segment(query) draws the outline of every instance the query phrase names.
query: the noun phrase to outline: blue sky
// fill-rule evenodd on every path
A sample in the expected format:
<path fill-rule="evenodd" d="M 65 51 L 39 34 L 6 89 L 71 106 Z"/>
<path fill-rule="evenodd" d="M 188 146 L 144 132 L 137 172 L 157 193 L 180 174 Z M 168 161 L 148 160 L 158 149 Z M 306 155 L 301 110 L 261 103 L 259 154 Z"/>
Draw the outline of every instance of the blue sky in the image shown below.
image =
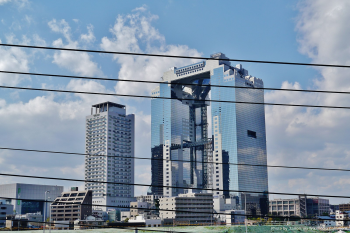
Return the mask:
<path fill-rule="evenodd" d="M 74 48 L 169 54 L 206 57 L 215 52 L 223 52 L 231 59 L 245 59 L 296 62 L 313 62 L 337 64 L 348 64 L 350 59 L 349 46 L 346 39 L 350 34 L 347 22 L 350 5 L 344 1 L 337 0 L 329 2 L 323 0 L 261 1 L 127 1 L 107 0 L 98 2 L 90 0 L 58 1 L 0 0 L 0 40 L 4 43 L 39 45 Z M 128 113 L 136 113 L 137 138 L 136 157 L 150 157 L 150 100 L 48 93 L 29 91 L 17 91 L 1 89 L 0 94 L 0 146 L 80 152 L 84 151 L 84 120 L 92 104 L 108 100 L 126 104 Z M 284 165 L 333 167 L 346 168 L 350 163 L 349 159 L 350 149 L 346 140 L 349 128 L 347 122 L 350 113 L 338 110 L 319 110 L 279 107 L 266 107 L 266 115 L 269 164 Z M 194 60 L 149 58 L 80 53 L 72 53 L 0 47 L 0 69 L 4 70 L 130 79 L 159 80 L 163 72 L 172 66 L 179 66 L 194 62 Z M 244 67 L 254 76 L 263 79 L 265 87 L 335 90 L 349 91 L 350 85 L 346 69 L 317 69 L 313 67 L 243 63 Z M 83 178 L 83 159 L 73 156 L 59 156 L 0 151 L 0 169 L 10 173 L 50 176 Z M 347 195 L 344 187 L 350 183 L 345 173 L 335 172 L 284 170 L 276 169 L 269 171 L 269 191 L 319 193 L 324 194 Z M 9 85 L 130 94 L 149 94 L 154 85 L 146 85 L 75 80 L 58 78 L 14 76 L 1 74 L 0 85 Z M 292 93 L 274 91 L 265 93 L 266 102 L 324 105 L 349 105 L 347 96 Z M 150 163 L 137 161 L 136 183 L 150 183 Z M 0 176 L 0 182 L 35 182 L 22 179 L 11 179 Z M 147 189 L 138 188 L 136 194 L 145 193 Z M 66 186 L 77 185 L 64 182 L 57 182 Z"/>

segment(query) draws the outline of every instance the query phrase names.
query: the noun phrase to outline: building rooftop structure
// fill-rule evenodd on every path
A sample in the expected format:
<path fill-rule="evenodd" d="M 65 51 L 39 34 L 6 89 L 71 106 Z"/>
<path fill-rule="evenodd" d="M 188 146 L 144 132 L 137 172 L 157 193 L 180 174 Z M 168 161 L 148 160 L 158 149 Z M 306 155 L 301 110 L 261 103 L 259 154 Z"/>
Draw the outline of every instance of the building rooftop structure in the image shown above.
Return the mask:
<path fill-rule="evenodd" d="M 177 222 L 175 223 L 179 224 L 193 224 L 202 223 L 207 224 L 213 221 L 214 217 L 212 213 L 213 213 L 213 193 L 198 193 L 188 192 L 190 193 L 180 194 L 176 197 L 165 197 L 160 199 L 160 216 L 166 224 Z"/>
<path fill-rule="evenodd" d="M 116 206 L 115 209 L 124 208 L 128 208 L 130 201 L 134 201 L 134 186 L 128 185 L 134 183 L 134 166 L 135 138 L 135 114 L 126 114 L 126 106 L 108 101 L 92 105 L 91 114 L 86 117 L 85 158 L 85 190 L 93 190 L 93 204 L 97 204 L 92 208 L 98 210 L 107 211 L 107 206 Z"/>
<path fill-rule="evenodd" d="M 56 198 L 51 205 L 51 217 L 52 221 L 68 221 L 72 222 L 78 219 L 84 220 L 88 215 L 89 217 L 92 213 L 92 191 L 88 190 L 84 190 L 82 191 L 77 191 L 63 192 L 61 196 Z"/>
<path fill-rule="evenodd" d="M 239 64 L 233 67 L 224 53 L 211 54 L 211 59 L 206 60 L 180 67 L 174 67 L 163 73 L 162 83 L 152 90 L 151 110 L 152 114 L 151 123 L 152 185 L 152 193 L 166 197 L 178 196 L 187 189 L 212 189 L 214 196 L 237 196 L 240 208 L 244 209 L 246 200 L 247 206 L 247 214 L 258 215 L 268 215 L 268 184 L 265 115 L 264 105 L 243 104 L 238 102 L 251 102 L 264 103 L 264 85 L 262 80 L 248 74 L 248 71 Z M 260 166 L 251 167 L 231 166 L 230 163 L 249 164 L 253 163 Z M 241 193 L 249 189 L 252 193 Z M 181 162 L 182 159 L 191 162 Z M 211 111 L 211 116 L 207 111 Z M 211 97 L 214 101 L 210 102 Z"/>
<path fill-rule="evenodd" d="M 63 186 L 51 185 L 34 184 L 16 183 L 10 184 L 0 184 L 0 197 L 6 197 L 9 199 L 3 198 L 8 204 L 12 204 L 14 209 L 16 210 L 16 214 L 36 213 L 39 212 L 44 213 L 44 208 L 48 214 L 49 209 L 49 205 L 47 205 L 45 201 L 53 200 L 60 195 L 63 191 Z M 49 190 L 49 196 L 44 194 Z"/>

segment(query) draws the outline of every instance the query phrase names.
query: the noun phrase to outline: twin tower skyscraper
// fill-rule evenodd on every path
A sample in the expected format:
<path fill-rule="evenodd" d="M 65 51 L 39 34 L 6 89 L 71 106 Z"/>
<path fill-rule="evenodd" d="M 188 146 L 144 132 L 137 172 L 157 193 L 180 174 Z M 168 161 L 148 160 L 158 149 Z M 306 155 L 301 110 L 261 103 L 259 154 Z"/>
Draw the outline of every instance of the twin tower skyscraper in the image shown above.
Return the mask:
<path fill-rule="evenodd" d="M 268 214 L 268 183 L 266 141 L 264 102 L 264 93 L 262 80 L 249 75 L 247 70 L 240 65 L 233 67 L 223 53 L 211 54 L 212 60 L 208 60 L 178 68 L 174 67 L 162 75 L 163 83 L 152 91 L 151 109 L 152 151 L 152 182 L 151 193 L 158 195 L 162 195 L 166 197 L 175 196 L 190 188 L 195 192 L 212 192 L 214 196 L 237 197 L 237 203 L 242 207 L 247 203 L 247 214 Z M 241 102 L 252 102 L 256 104 L 243 103 Z"/>
<path fill-rule="evenodd" d="M 223 53 L 212 54 L 212 59 L 178 68 L 174 67 L 162 75 L 163 82 L 152 91 L 151 110 L 151 130 L 152 182 L 149 193 L 167 197 L 176 196 L 191 188 L 193 192 L 211 192 L 215 196 L 235 197 L 239 206 L 244 210 L 246 202 L 247 214 L 260 214 L 264 215 L 268 213 L 268 183 L 264 101 L 263 80 L 249 75 L 247 70 L 240 65 L 233 67 Z M 99 104 L 93 105 L 91 115 L 86 117 L 86 140 L 85 179 L 94 182 L 86 182 L 85 188 L 93 191 L 93 204 L 128 207 L 130 202 L 134 200 L 134 165 L 135 125 L 134 115 L 126 115 L 126 106 L 109 102 Z"/>

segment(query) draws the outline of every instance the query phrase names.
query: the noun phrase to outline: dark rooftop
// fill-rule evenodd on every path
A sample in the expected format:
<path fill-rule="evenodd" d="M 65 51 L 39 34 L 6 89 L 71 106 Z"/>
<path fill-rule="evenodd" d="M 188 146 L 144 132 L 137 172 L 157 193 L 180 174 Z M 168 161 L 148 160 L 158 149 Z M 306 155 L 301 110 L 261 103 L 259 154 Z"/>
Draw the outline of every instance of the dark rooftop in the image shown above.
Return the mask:
<path fill-rule="evenodd" d="M 98 104 L 92 105 L 92 107 L 100 108 L 101 106 L 109 104 L 107 105 L 110 106 L 121 108 L 125 108 L 127 106 L 119 104 L 107 101 L 107 102 L 100 103 Z"/>

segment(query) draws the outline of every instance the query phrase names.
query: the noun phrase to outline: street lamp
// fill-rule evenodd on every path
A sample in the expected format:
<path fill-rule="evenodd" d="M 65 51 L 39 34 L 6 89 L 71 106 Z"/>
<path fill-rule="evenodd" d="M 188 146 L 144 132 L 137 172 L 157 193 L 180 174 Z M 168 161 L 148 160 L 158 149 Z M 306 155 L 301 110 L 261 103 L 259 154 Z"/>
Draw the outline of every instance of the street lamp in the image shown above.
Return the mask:
<path fill-rule="evenodd" d="M 43 232 L 45 233 L 46 223 L 46 217 L 45 219 L 46 215 L 46 205 L 47 197 L 47 193 L 50 193 L 50 191 L 45 191 L 45 195 L 44 210 L 44 222 L 43 220 L 44 223 L 43 228 Z"/>
<path fill-rule="evenodd" d="M 246 233 L 247 233 L 247 218 L 246 205 L 246 193 L 243 193 L 245 197 L 245 214 L 244 212 L 245 216 L 245 223 Z"/>
<path fill-rule="evenodd" d="M 51 202 L 49 205 L 49 233 L 51 233 Z M 50 199 L 50 197 L 47 198 Z"/>

